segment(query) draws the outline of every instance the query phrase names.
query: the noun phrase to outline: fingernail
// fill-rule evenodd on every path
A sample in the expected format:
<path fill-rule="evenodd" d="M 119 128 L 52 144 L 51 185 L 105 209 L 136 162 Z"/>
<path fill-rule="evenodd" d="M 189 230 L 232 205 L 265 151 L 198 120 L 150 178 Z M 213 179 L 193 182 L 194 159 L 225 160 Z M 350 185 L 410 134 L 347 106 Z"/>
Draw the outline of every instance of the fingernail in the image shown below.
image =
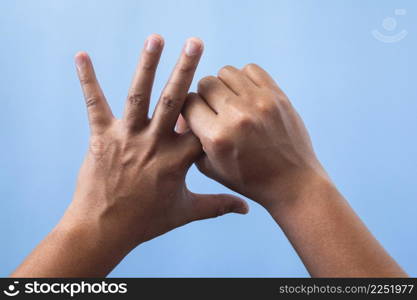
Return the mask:
<path fill-rule="evenodd" d="M 161 41 L 159 39 L 152 37 L 151 37 L 146 40 L 146 44 L 145 47 L 146 51 L 152 53 L 158 51 L 161 45 Z"/>
<path fill-rule="evenodd" d="M 75 63 L 78 70 L 78 71 L 82 71 L 81 70 L 84 66 L 86 61 L 84 56 L 86 56 L 82 54 L 75 56 Z"/>
<path fill-rule="evenodd" d="M 234 207 L 232 211 L 235 213 L 242 214 L 247 214 L 249 209 L 248 208 L 246 204 L 243 205 L 241 204 L 238 205 L 240 206 Z"/>
<path fill-rule="evenodd" d="M 200 53 L 201 49 L 202 48 L 200 43 L 199 43 L 194 40 L 190 39 L 191 40 L 188 40 L 185 47 L 185 51 L 186 55 L 190 56 L 194 56 Z"/>

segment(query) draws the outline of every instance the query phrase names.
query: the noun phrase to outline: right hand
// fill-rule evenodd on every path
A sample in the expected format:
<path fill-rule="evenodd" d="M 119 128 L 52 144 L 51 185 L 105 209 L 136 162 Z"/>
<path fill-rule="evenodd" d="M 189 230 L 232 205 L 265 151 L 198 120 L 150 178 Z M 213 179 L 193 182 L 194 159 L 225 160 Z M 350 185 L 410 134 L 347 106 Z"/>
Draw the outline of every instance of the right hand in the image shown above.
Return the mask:
<path fill-rule="evenodd" d="M 198 168 L 205 174 L 232 189 L 258 202 L 269 210 L 285 196 L 286 201 L 301 190 L 309 182 L 317 178 L 328 180 L 327 176 L 316 157 L 308 134 L 303 122 L 284 93 L 265 70 L 254 64 L 250 64 L 240 70 L 230 66 L 223 67 L 218 73 L 218 77 L 208 76 L 199 81 L 198 94 L 189 94 L 183 113 L 187 124 L 180 120 L 179 125 L 181 132 L 188 125 L 192 131 L 200 140 L 205 154 L 197 163 Z"/>
<path fill-rule="evenodd" d="M 189 94 L 183 113 L 191 129 L 199 138 L 205 154 L 196 164 L 202 172 L 232 189 L 256 201 L 265 207 L 282 229 L 312 276 L 329 277 L 403 277 L 408 276 L 395 261 L 391 258 L 367 229 L 328 177 L 315 155 L 308 133 L 301 119 L 286 96 L 268 74 L 258 66 L 250 64 L 241 70 L 231 67 L 222 68 L 217 77 L 207 77 L 199 82 L 198 94 Z"/>

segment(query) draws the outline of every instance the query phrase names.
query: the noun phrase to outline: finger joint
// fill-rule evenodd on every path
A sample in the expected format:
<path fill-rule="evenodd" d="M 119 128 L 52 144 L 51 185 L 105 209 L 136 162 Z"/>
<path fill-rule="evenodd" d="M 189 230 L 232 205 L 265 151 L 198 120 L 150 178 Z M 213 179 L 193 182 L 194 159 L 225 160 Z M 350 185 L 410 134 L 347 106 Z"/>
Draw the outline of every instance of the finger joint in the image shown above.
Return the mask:
<path fill-rule="evenodd" d="M 132 93 L 128 95 L 128 101 L 130 105 L 135 106 L 145 106 L 148 101 L 148 96 L 143 93 L 138 92 L 136 93 Z"/>
<path fill-rule="evenodd" d="M 101 101 L 100 97 L 96 96 L 91 96 L 86 99 L 86 106 L 88 107 L 92 107 L 97 106 L 100 101 Z"/>

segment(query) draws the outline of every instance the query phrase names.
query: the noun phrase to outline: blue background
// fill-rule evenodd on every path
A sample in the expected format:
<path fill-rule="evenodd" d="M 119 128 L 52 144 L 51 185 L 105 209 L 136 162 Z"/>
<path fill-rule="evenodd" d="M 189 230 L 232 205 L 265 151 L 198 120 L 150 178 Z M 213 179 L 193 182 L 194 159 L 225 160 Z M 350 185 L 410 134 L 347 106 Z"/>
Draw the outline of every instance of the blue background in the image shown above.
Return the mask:
<path fill-rule="evenodd" d="M 59 220 L 71 200 L 77 174 L 87 146 L 88 128 L 84 104 L 73 64 L 73 56 L 79 49 L 91 53 L 101 84 L 116 114 L 120 115 L 139 51 L 146 36 L 156 31 L 166 38 L 166 47 L 161 61 L 155 86 L 154 98 L 158 95 L 174 64 L 183 42 L 188 36 L 199 36 L 205 41 L 206 50 L 195 78 L 215 73 L 225 63 L 240 67 L 249 62 L 255 62 L 266 68 L 285 90 L 304 119 L 309 130 L 319 157 L 342 192 L 370 229 L 398 262 L 412 275 L 417 275 L 417 112 L 416 63 L 417 1 L 346 0 L 262 1 L 82 1 L 32 1 L 2 0 L 0 4 L 0 246 L 0 276 L 7 276 Z M 136 249 L 112 272 L 112 276 L 308 276 L 306 270 L 283 234 L 267 213 L 256 203 L 250 202 L 250 213 L 246 216 L 230 215 L 215 219 L 193 223 L 150 241 Z M 202 192 L 227 192 L 226 188 L 204 177 L 193 168 L 187 177 L 191 190 Z M 374 28 L 390 36 L 404 29 L 410 33 L 399 43 L 387 44 L 376 40 L 371 33 Z M 391 32 L 384 31 L 382 19 L 389 16 L 395 17 L 399 27 Z M 407 9 L 406 16 L 394 16 L 395 8 Z"/>

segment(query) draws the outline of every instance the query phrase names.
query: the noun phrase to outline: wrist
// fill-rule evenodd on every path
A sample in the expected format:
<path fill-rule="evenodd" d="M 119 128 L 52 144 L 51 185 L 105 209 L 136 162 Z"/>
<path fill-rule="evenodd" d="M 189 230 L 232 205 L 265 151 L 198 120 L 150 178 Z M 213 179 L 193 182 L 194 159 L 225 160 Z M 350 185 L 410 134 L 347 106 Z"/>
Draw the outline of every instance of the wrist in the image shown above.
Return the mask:
<path fill-rule="evenodd" d="M 93 228 L 85 226 L 79 223 L 69 222 L 67 218 L 65 221 L 61 221 L 45 238 L 30 255 L 14 272 L 11 276 L 18 277 L 104 277 L 117 265 L 124 256 L 121 252 L 114 248 L 110 248 L 105 241 L 101 240 Z"/>
<path fill-rule="evenodd" d="M 88 253 L 95 253 L 99 254 L 104 253 L 112 253 L 116 257 L 121 257 L 131 250 L 123 241 L 123 243 L 116 232 L 108 230 L 107 226 L 93 220 L 84 221 L 82 220 L 71 220 L 65 217 L 64 217 L 52 231 L 53 234 L 63 236 L 70 242 L 72 241 L 78 244 L 82 244 L 85 249 Z"/>
<path fill-rule="evenodd" d="M 65 273 L 59 274 L 58 272 L 59 277 L 104 277 L 129 253 L 123 248 L 118 248 L 101 230 L 91 223 L 82 223 L 65 220 L 60 222 L 52 231 L 49 235 L 50 244 L 54 246 L 64 261 L 61 265 Z"/>
<path fill-rule="evenodd" d="M 292 176 L 288 176 L 284 179 L 280 177 L 273 181 L 269 188 L 265 189 L 265 192 L 263 198 L 259 200 L 273 217 L 281 219 L 281 215 L 287 215 L 294 214 L 312 205 L 318 206 L 319 202 L 326 201 L 329 199 L 334 199 L 334 197 L 329 197 L 330 193 L 333 195 L 338 192 L 336 188 L 328 176 L 324 171 L 306 170 L 306 171 L 294 173 Z"/>
<path fill-rule="evenodd" d="M 122 253 L 128 253 L 144 241 L 142 232 L 146 226 L 143 215 L 138 214 L 136 210 L 128 210 L 120 200 L 121 205 L 114 205 L 113 201 L 109 201 L 102 197 L 88 197 L 76 195 L 71 204 L 60 221 L 60 227 L 73 231 L 81 231 L 90 238 L 107 247 L 111 250 L 116 248 Z"/>
<path fill-rule="evenodd" d="M 68 241 L 71 242 L 82 245 L 85 252 L 94 255 L 105 258 L 106 257 L 112 258 L 113 256 L 116 260 L 120 260 L 139 244 L 128 243 L 132 240 L 128 238 L 127 239 L 128 231 L 120 232 L 118 224 L 114 224 L 105 216 L 95 213 L 91 211 L 87 214 L 80 209 L 70 206 L 61 220 L 53 230 L 53 234 L 65 236 Z"/>

